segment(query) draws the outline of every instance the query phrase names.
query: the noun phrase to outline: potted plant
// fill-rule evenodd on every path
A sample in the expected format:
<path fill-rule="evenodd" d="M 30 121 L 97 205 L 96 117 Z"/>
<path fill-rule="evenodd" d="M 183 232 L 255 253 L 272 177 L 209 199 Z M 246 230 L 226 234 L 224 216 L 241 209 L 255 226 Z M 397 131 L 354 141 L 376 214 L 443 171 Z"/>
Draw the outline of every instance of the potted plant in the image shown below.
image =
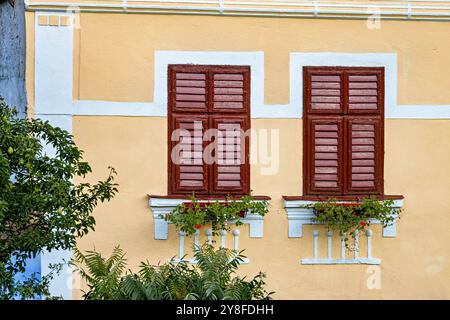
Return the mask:
<path fill-rule="evenodd" d="M 315 216 L 312 220 L 316 223 L 325 225 L 331 231 L 336 231 L 343 236 L 347 247 L 348 236 L 355 238 L 355 231 L 362 231 L 369 226 L 373 220 L 377 220 L 385 227 L 391 224 L 399 215 L 402 209 L 393 207 L 393 200 L 379 200 L 372 196 L 356 202 L 340 202 L 335 199 L 329 199 L 323 202 L 317 202 L 306 207 L 313 208 Z"/>
<path fill-rule="evenodd" d="M 226 198 L 225 201 L 211 201 L 199 202 L 193 194 L 190 202 L 185 202 L 176 206 L 176 208 L 165 216 L 165 220 L 175 225 L 176 229 L 184 232 L 188 235 L 193 234 L 204 225 L 211 225 L 212 232 L 215 236 L 222 230 L 229 230 L 229 222 L 233 222 L 236 226 L 243 225 L 241 219 L 245 217 L 248 212 L 262 216 L 268 212 L 268 201 L 256 201 L 250 196 L 245 196 L 239 199 L 230 199 Z"/>

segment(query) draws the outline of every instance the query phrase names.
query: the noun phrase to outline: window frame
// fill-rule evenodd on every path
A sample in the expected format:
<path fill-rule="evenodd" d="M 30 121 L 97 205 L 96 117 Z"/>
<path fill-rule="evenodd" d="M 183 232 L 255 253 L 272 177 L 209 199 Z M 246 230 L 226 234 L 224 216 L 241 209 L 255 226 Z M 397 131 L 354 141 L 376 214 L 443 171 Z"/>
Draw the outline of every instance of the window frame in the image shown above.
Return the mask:
<path fill-rule="evenodd" d="M 177 142 L 171 140 L 172 130 L 175 129 L 175 121 L 176 117 L 184 116 L 186 119 L 190 116 L 195 117 L 206 117 L 207 126 L 204 131 L 213 128 L 216 123 L 221 120 L 228 121 L 231 119 L 241 119 L 244 126 L 243 130 L 244 132 L 251 128 L 250 113 L 250 85 L 251 77 L 250 66 L 226 65 L 201 65 L 179 64 L 168 64 L 168 125 L 167 129 L 168 135 L 168 157 L 167 161 L 168 165 L 168 196 L 185 196 L 195 194 L 201 197 L 205 197 L 242 196 L 250 194 L 250 139 L 247 134 L 244 136 L 245 142 L 244 159 L 245 163 L 241 164 L 241 174 L 242 187 L 237 190 L 217 191 L 215 187 L 217 184 L 216 177 L 217 163 L 203 165 L 207 167 L 207 173 L 206 182 L 208 192 L 196 192 L 192 190 L 186 190 L 186 192 L 179 192 L 176 187 L 177 183 L 176 169 L 177 165 L 172 162 L 171 157 L 172 148 Z M 180 110 L 176 108 L 176 72 L 184 72 L 188 73 L 199 72 L 206 72 L 205 84 L 206 106 L 206 110 L 195 109 L 191 111 Z M 214 73 L 241 73 L 244 75 L 243 80 L 243 108 L 238 110 L 218 108 L 214 108 Z"/>
<path fill-rule="evenodd" d="M 384 115 L 385 103 L 384 67 L 356 67 L 304 66 L 303 71 L 303 188 L 303 195 L 312 197 L 319 196 L 334 197 L 339 198 L 356 196 L 357 197 L 373 195 L 378 196 L 384 196 L 384 133 L 385 117 Z M 313 191 L 312 184 L 314 182 L 313 175 L 314 166 L 312 165 L 311 158 L 313 155 L 312 149 L 316 144 L 312 142 L 313 136 L 313 131 L 310 127 L 310 119 L 317 120 L 329 118 L 340 118 L 342 122 L 343 132 L 337 139 L 342 141 L 341 152 L 342 164 L 338 163 L 338 172 L 341 172 L 341 181 L 342 185 L 337 187 L 343 191 L 331 191 L 327 190 L 317 191 Z M 378 130 L 375 134 L 375 185 L 376 191 L 369 191 L 362 188 L 359 190 L 351 190 L 351 141 L 349 125 L 351 121 L 356 119 L 358 121 L 365 120 L 372 121 L 375 119 L 379 120 Z M 311 88 L 309 79 L 310 73 L 336 74 L 340 74 L 341 84 L 341 99 L 339 111 L 315 110 L 314 112 L 311 107 Z M 349 75 L 367 75 L 377 74 L 377 108 L 375 111 L 367 110 L 349 110 Z"/>

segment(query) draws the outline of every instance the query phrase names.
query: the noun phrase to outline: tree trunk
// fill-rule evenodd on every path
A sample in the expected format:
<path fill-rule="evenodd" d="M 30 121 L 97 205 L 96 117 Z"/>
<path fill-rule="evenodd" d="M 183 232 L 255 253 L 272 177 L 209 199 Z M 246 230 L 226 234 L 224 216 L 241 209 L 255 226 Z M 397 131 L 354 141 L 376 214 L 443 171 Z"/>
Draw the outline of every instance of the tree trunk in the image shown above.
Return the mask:
<path fill-rule="evenodd" d="M 13 8 L 11 4 L 15 2 L 11 1 L 0 0 L 0 95 L 4 98 L 8 105 L 16 107 L 21 114 L 25 114 L 27 100 L 26 99 L 25 74 L 25 11 L 24 0 L 16 0 Z"/>

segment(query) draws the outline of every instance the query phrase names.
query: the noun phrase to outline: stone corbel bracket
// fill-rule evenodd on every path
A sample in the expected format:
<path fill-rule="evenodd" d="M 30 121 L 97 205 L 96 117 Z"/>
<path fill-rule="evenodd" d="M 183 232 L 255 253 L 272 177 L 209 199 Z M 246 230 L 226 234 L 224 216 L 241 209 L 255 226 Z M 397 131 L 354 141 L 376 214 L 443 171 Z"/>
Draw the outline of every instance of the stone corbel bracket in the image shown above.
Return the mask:
<path fill-rule="evenodd" d="M 165 215 L 169 213 L 174 210 L 176 206 L 184 202 L 190 201 L 185 199 L 180 199 L 158 198 L 149 197 L 149 205 L 151 209 L 154 221 L 154 236 L 155 240 L 168 240 L 168 226 L 169 222 L 164 219 Z M 249 238 L 263 238 L 263 231 L 264 217 L 256 214 L 248 213 L 245 218 L 241 218 L 241 222 L 249 225 Z M 229 221 L 232 225 L 235 221 Z M 203 202 L 200 199 L 199 202 Z"/>
<path fill-rule="evenodd" d="M 309 208 L 305 208 L 305 206 L 315 203 L 317 201 L 297 200 L 284 200 L 284 207 L 287 213 L 288 219 L 288 236 L 291 238 L 301 238 L 303 234 L 303 225 L 309 225 L 316 224 L 313 220 L 314 216 L 313 209 Z M 387 226 L 383 227 L 383 237 L 396 237 L 397 234 L 396 229 L 396 224 L 397 216 L 393 223 Z M 395 200 L 391 208 L 403 208 L 403 199 Z M 376 220 L 370 220 L 370 224 L 380 224 L 380 221 Z"/>

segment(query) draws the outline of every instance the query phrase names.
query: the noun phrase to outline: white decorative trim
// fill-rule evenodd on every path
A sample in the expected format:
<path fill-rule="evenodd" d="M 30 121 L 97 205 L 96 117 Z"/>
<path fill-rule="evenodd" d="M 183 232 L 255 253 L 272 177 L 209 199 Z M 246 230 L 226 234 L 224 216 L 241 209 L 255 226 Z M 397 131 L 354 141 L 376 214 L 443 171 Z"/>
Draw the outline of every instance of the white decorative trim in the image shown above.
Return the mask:
<path fill-rule="evenodd" d="M 165 215 L 169 213 L 174 210 L 176 206 L 180 204 L 186 202 L 190 201 L 186 199 L 178 199 L 156 198 L 149 198 L 149 205 L 153 214 L 154 224 L 154 236 L 155 240 L 168 240 L 168 224 L 170 223 L 164 220 Z M 255 214 L 248 213 L 245 218 L 240 219 L 243 223 L 249 225 L 249 238 L 262 238 L 263 236 L 264 217 L 259 215 Z M 208 200 L 199 200 L 199 202 L 204 202 Z M 232 225 L 235 221 L 229 221 Z"/>
<path fill-rule="evenodd" d="M 196 230 L 195 234 L 189 239 L 184 231 L 179 231 L 179 251 L 178 258 L 173 258 L 168 261 L 176 263 L 183 262 L 193 264 L 197 264 L 198 260 L 194 257 L 188 258 L 185 254 L 186 239 L 187 240 L 192 240 L 195 254 L 201 246 L 200 241 L 200 237 L 201 233 L 200 230 Z M 231 233 L 234 239 L 233 241 L 234 243 L 233 249 L 235 257 L 239 254 L 239 239 L 240 233 L 239 229 L 234 229 Z M 225 248 L 226 246 L 227 230 L 222 230 L 219 237 L 220 243 L 220 248 Z M 207 229 L 205 233 L 207 239 L 206 243 L 212 246 L 213 240 L 213 233 L 212 229 Z M 251 261 L 247 258 L 241 258 L 239 262 L 241 264 L 247 264 Z"/>
<path fill-rule="evenodd" d="M 397 57 L 397 53 L 336 53 L 330 52 L 328 53 L 290 53 L 290 74 L 291 94 L 290 98 L 291 104 L 295 110 L 300 110 L 300 115 L 302 114 L 303 96 L 303 83 L 302 68 L 305 66 L 334 66 L 355 67 L 359 66 L 364 67 L 385 67 L 385 118 L 396 119 L 450 119 L 450 105 L 397 105 L 397 82 L 398 76 Z"/>
<path fill-rule="evenodd" d="M 284 200 L 284 207 L 286 211 L 288 218 L 288 236 L 291 238 L 301 238 L 303 235 L 303 225 L 311 225 L 318 224 L 312 220 L 315 216 L 312 208 L 306 208 L 304 207 L 316 203 L 316 201 L 293 200 Z M 383 228 L 383 237 L 396 237 L 396 219 L 392 224 Z M 394 205 L 393 203 L 392 208 L 403 208 L 403 200 L 394 200 Z M 370 220 L 370 224 L 380 224 L 380 221 L 376 220 Z"/>
<path fill-rule="evenodd" d="M 330 265 L 351 264 L 359 264 L 376 265 L 380 265 L 381 263 L 381 259 L 375 258 L 361 258 L 353 259 L 355 258 L 347 259 L 321 259 L 307 258 L 303 258 L 305 259 L 301 259 L 301 264 L 308 265 Z"/>
<path fill-rule="evenodd" d="M 165 14 L 198 15 L 243 16 L 272 17 L 307 18 L 336 19 L 370 19 L 375 13 L 378 19 L 448 21 L 450 17 L 448 1 L 442 0 L 429 4 L 430 1 L 411 1 L 416 3 L 406 2 L 402 4 L 397 1 L 387 1 L 375 4 L 370 2 L 365 3 L 352 1 L 298 1 L 294 2 L 280 1 L 258 1 L 244 2 L 221 0 L 168 0 L 164 1 L 152 0 L 143 1 L 138 4 L 133 1 L 106 1 L 99 3 L 31 2 L 25 1 L 27 11 L 36 11 L 43 7 L 48 10 L 59 11 L 65 11 L 69 7 L 77 7 L 80 12 L 87 12 L 157 14 Z"/>
<path fill-rule="evenodd" d="M 35 113 L 36 117 L 41 119 L 72 133 L 72 75 L 73 33 L 70 27 L 54 26 L 42 26 L 38 25 L 38 18 L 42 13 L 36 13 L 35 58 Z M 70 265 L 65 265 L 58 276 L 54 277 L 50 284 L 50 293 L 54 296 L 61 296 L 67 300 L 72 299 L 72 269 Z M 71 250 L 54 250 L 51 252 L 43 252 L 41 258 L 41 269 L 42 275 L 47 275 L 50 271 L 49 265 L 64 262 L 69 262 L 71 258 L 72 254 Z M 44 151 L 50 156 L 54 155 L 55 150 L 48 145 L 44 147 Z"/>
<path fill-rule="evenodd" d="M 154 51 L 154 102 L 118 102 L 87 100 L 73 101 L 72 95 L 73 79 L 73 23 L 74 15 L 70 13 L 61 13 L 60 15 L 70 17 L 70 27 L 39 26 L 38 19 L 40 15 L 50 15 L 48 11 L 38 11 L 35 18 L 36 37 L 35 42 L 35 114 L 53 114 L 111 116 L 144 116 L 167 117 L 167 68 L 169 64 L 207 64 L 230 65 L 247 65 L 251 67 L 251 118 L 302 118 L 302 80 L 302 66 L 378 66 L 385 67 L 385 117 L 400 119 L 450 119 L 450 105 L 397 105 L 397 55 L 393 53 L 290 53 L 290 104 L 280 105 L 269 105 L 264 103 L 264 52 L 170 51 Z"/>
<path fill-rule="evenodd" d="M 73 114 L 72 90 L 73 84 L 73 27 L 51 26 L 43 26 L 39 25 L 38 20 L 41 15 L 47 16 L 48 12 L 37 12 L 35 19 L 35 111 L 36 115 L 45 114 L 51 115 L 66 114 Z M 71 23 L 73 20 L 73 15 L 69 14 L 57 14 L 63 16 L 69 16 Z"/>
<path fill-rule="evenodd" d="M 264 52 L 226 52 L 204 51 L 155 51 L 154 86 L 154 101 L 145 103 L 116 102 L 100 101 L 87 101 L 83 100 L 74 102 L 74 115 L 100 115 L 123 116 L 159 116 L 163 117 L 167 116 L 167 96 L 168 92 L 167 83 L 167 72 L 169 64 L 194 64 L 217 65 L 245 65 L 251 67 L 251 118 L 297 118 L 301 115 L 289 105 L 264 105 Z"/>
<path fill-rule="evenodd" d="M 163 117 L 167 117 L 167 106 L 159 105 L 155 103 L 135 102 L 119 102 L 105 101 L 83 100 L 74 101 L 74 115 L 83 115 L 96 116 L 100 115 L 105 116 L 120 116 Z"/>
<path fill-rule="evenodd" d="M 450 119 L 450 105 L 397 105 L 397 54 L 393 53 L 290 53 L 290 104 L 284 105 L 264 105 L 264 52 L 254 52 L 169 51 L 155 51 L 154 88 L 154 102 L 144 103 L 113 102 L 101 101 L 74 101 L 74 114 L 79 115 L 145 116 L 167 116 L 167 69 L 169 64 L 207 64 L 230 65 L 249 65 L 251 69 L 251 118 L 302 118 L 303 102 L 303 82 L 302 67 L 307 66 L 344 66 L 385 67 L 385 117 L 393 119 Z"/>
<path fill-rule="evenodd" d="M 168 261 L 170 262 L 176 263 L 185 262 L 191 264 L 197 264 L 197 260 L 194 258 L 181 259 L 179 258 L 173 258 Z M 248 264 L 250 263 L 250 259 L 246 258 L 242 258 L 242 262 L 239 263 L 242 264 Z"/>
<path fill-rule="evenodd" d="M 52 296 L 61 296 L 66 300 L 72 299 L 72 268 L 70 265 L 66 264 L 60 272 L 59 275 L 54 277 L 50 283 L 49 289 Z M 50 265 L 64 262 L 65 263 L 70 262 L 72 255 L 72 250 L 54 250 L 50 252 L 46 251 L 41 254 L 41 271 L 42 275 L 46 275 L 51 272 Z M 44 121 L 48 121 L 51 125 L 59 127 L 71 133 L 72 131 L 72 117 L 65 115 L 41 115 L 38 117 Z M 55 155 L 55 149 L 48 145 L 44 145 L 44 152 L 51 157 Z"/>
<path fill-rule="evenodd" d="M 353 245 L 353 257 L 349 258 L 347 255 L 347 248 L 345 237 L 341 235 L 340 238 L 340 258 L 333 258 L 333 232 L 329 230 L 326 234 L 327 240 L 327 258 L 319 258 L 319 231 L 314 229 L 313 236 L 313 244 L 314 258 L 304 258 L 300 260 L 300 264 L 313 265 L 326 265 L 349 264 L 371 264 L 378 265 L 381 263 L 381 259 L 375 258 L 372 257 L 372 238 L 373 232 L 369 229 L 364 232 L 367 242 L 367 249 L 366 257 L 360 257 L 360 234 L 359 230 L 355 230 L 353 237 L 354 240 Z"/>

